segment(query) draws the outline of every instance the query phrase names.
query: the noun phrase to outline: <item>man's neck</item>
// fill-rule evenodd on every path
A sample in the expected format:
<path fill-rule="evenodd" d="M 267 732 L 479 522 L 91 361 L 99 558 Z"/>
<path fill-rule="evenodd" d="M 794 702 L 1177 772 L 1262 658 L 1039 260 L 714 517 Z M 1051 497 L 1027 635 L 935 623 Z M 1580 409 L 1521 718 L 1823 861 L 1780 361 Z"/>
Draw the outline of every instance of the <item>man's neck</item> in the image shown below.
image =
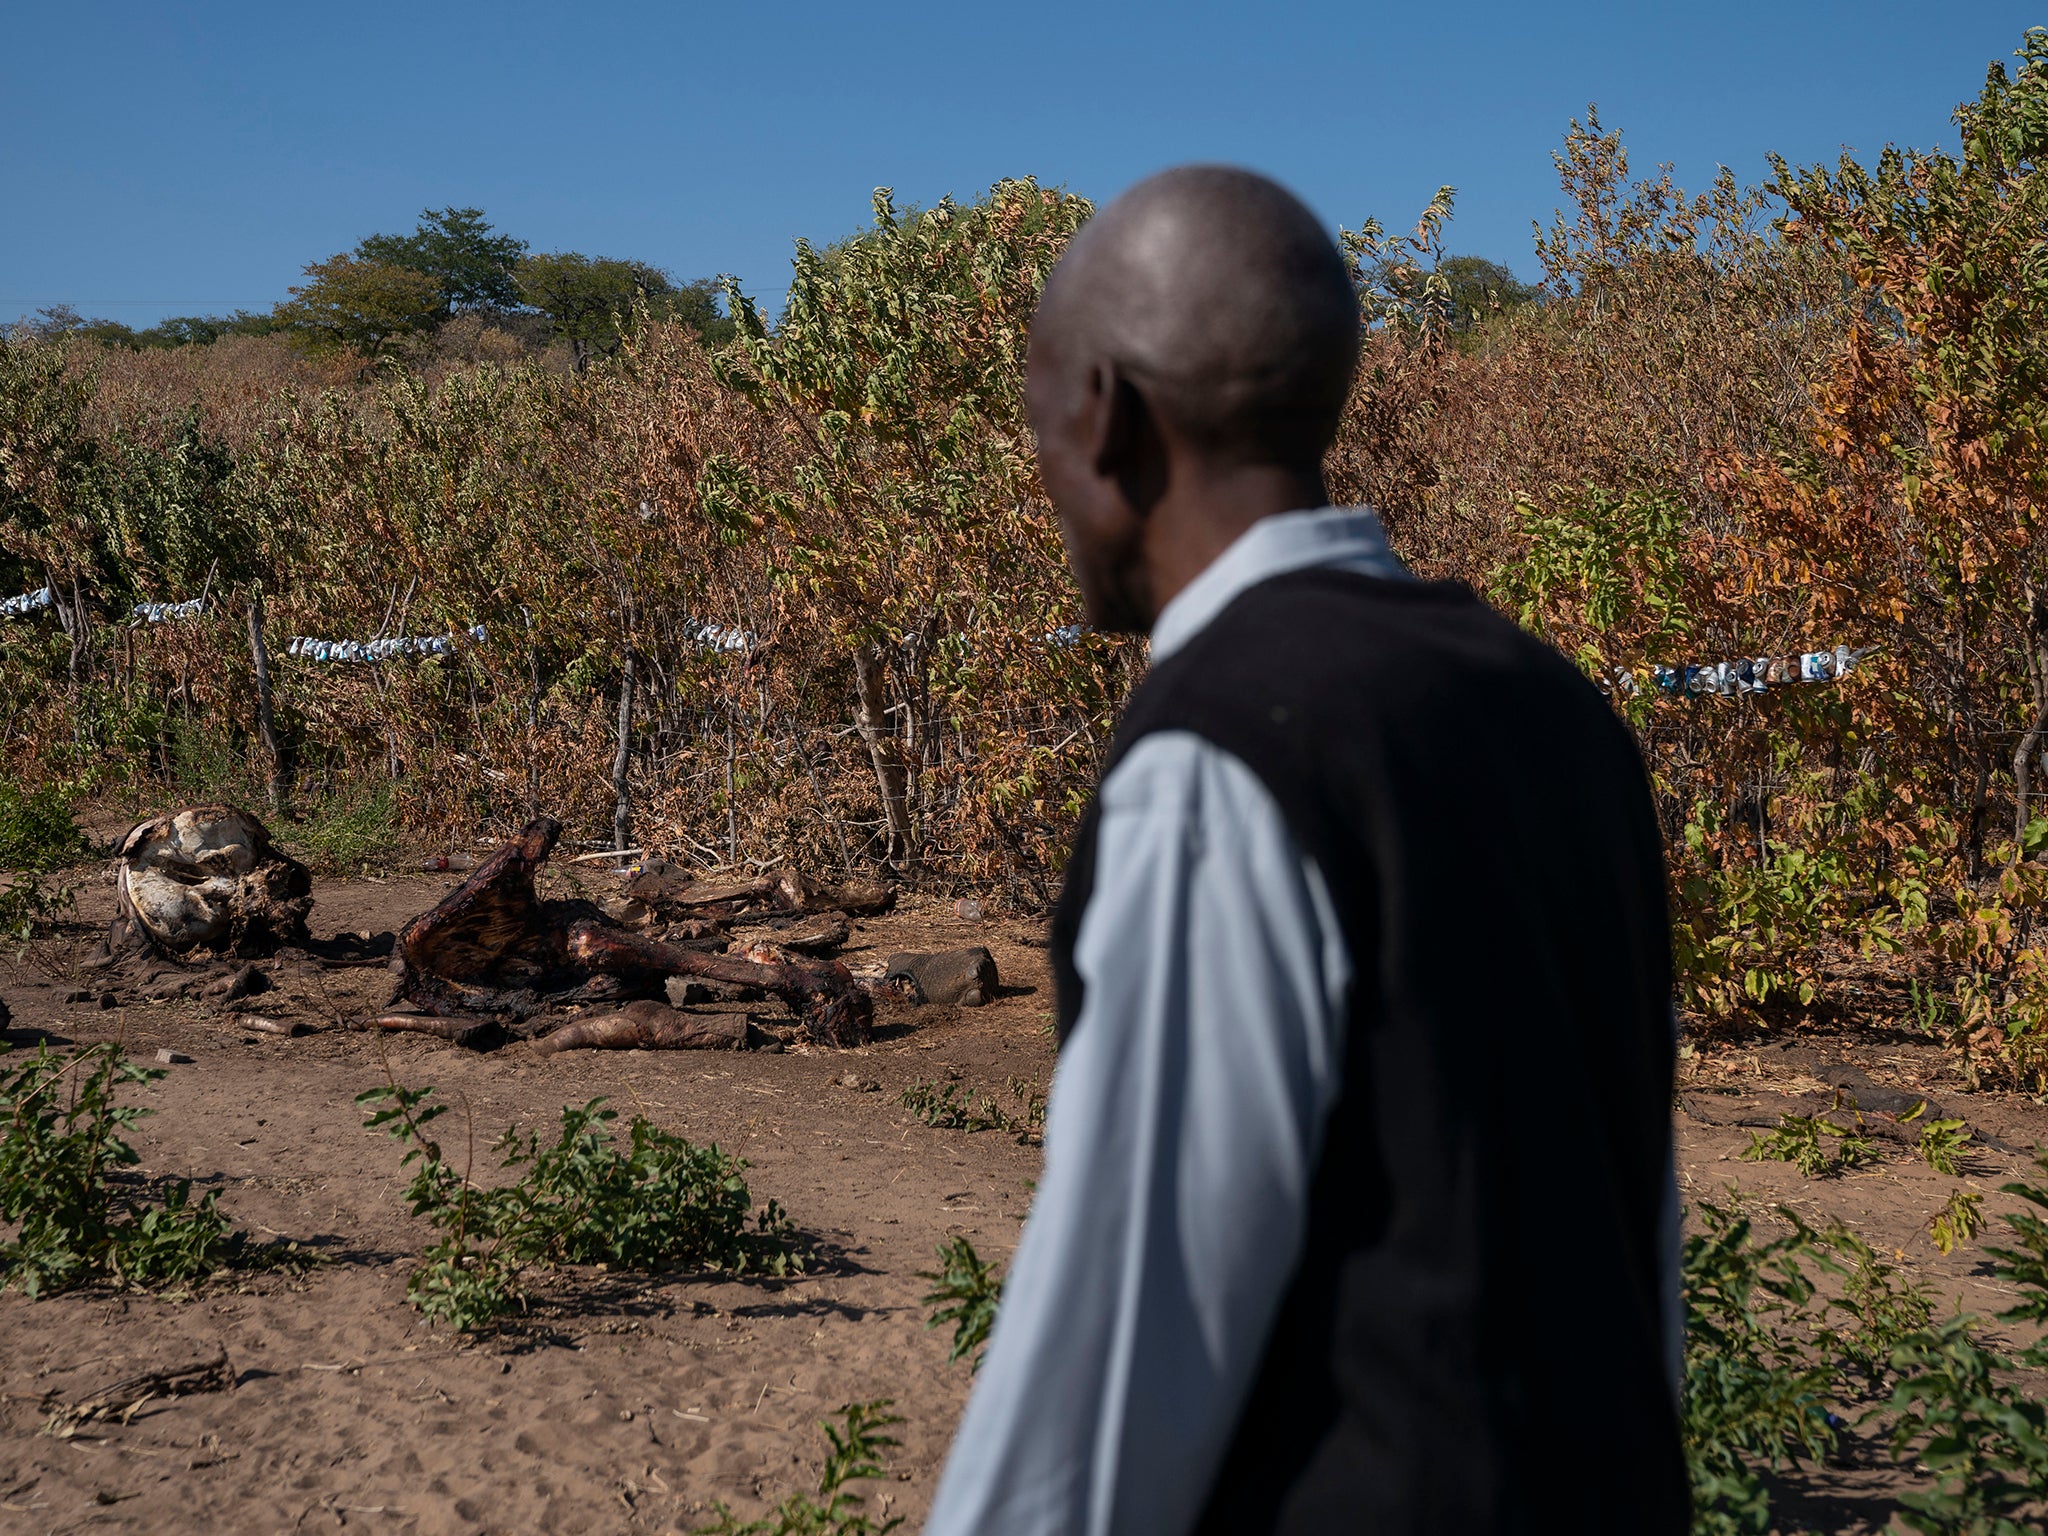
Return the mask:
<path fill-rule="evenodd" d="M 1255 523 L 1268 516 L 1327 505 L 1327 491 L 1320 471 L 1304 471 L 1266 463 L 1218 468 L 1206 466 L 1199 472 L 1176 476 L 1170 490 L 1153 507 L 1147 521 L 1145 557 L 1149 570 L 1150 621 Z"/>

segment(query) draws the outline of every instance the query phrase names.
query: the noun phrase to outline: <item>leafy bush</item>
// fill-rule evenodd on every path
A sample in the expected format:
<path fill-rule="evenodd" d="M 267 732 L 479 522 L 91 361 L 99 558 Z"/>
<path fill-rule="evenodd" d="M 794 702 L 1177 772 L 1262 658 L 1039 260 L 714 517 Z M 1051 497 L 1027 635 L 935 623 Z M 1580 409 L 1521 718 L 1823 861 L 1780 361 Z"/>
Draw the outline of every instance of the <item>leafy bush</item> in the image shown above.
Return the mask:
<path fill-rule="evenodd" d="M 929 1127 L 969 1131 L 1004 1130 L 1012 1132 L 1020 1143 L 1031 1144 L 1042 1137 L 1046 1110 L 1045 1096 L 1031 1081 L 1013 1076 L 1006 1083 L 1020 1108 L 1019 1113 L 1008 1112 L 997 1098 L 981 1090 L 969 1088 L 963 1096 L 958 1083 L 941 1083 L 928 1079 L 917 1079 L 899 1095 L 899 1102 Z"/>
<path fill-rule="evenodd" d="M 0 777 L 0 932 L 26 937 L 32 924 L 68 904 L 69 891 L 51 892 L 43 878 L 85 856 L 90 850 L 74 820 L 66 793 L 54 783 L 29 790 L 10 778 Z"/>
<path fill-rule="evenodd" d="M 2048 1407 L 2031 1393 L 2024 1373 L 2048 1369 L 2048 1337 L 2008 1355 L 1984 1343 L 1977 1318 L 1958 1316 L 1934 1323 L 1932 1298 L 1924 1285 L 1903 1285 L 1867 1245 L 1843 1229 L 1815 1232 L 1786 1210 L 1787 1232 L 1759 1242 L 1743 1210 L 1702 1203 L 1685 1251 L 1687 1334 L 1683 1424 L 1699 1533 L 1765 1532 L 1772 1522 L 1762 1471 L 1827 1455 L 1843 1422 L 1828 1406 L 1862 1405 L 1860 1422 L 1880 1424 L 1896 1456 L 1930 1470 L 1933 1484 L 1902 1494 L 1905 1524 L 1927 1536 L 2012 1536 L 2039 1528 L 2028 1521 L 2048 1499 Z M 2048 1323 L 2048 1218 L 2028 1211 L 2005 1218 L 2017 1245 L 1985 1248 L 1995 1276 L 2019 1290 L 2021 1300 L 1998 1317 L 2007 1323 Z M 2048 1214 L 2048 1183 L 2013 1182 L 2002 1187 Z M 1822 1303 L 1814 1274 L 1840 1281 L 1840 1295 Z M 2035 1165 L 2048 1175 L 2048 1152 Z"/>
<path fill-rule="evenodd" d="M 305 851 L 309 867 L 318 874 L 338 876 L 386 867 L 398 848 L 397 804 L 391 786 L 385 782 L 368 788 L 335 793 L 317 802 L 291 834 L 290 840 Z"/>
<path fill-rule="evenodd" d="M 1752 1133 L 1749 1147 L 1740 1155 L 1747 1161 L 1774 1160 L 1792 1162 L 1807 1177 L 1829 1177 L 1876 1160 L 1875 1146 L 1858 1126 L 1844 1126 L 1825 1116 L 1806 1117 L 1782 1114 L 1778 1128 L 1768 1133 Z"/>
<path fill-rule="evenodd" d="M 85 1047 L 66 1059 L 39 1046 L 35 1055 L 11 1071 L 0 1072 L 0 1221 L 15 1225 L 15 1235 L 0 1246 L 0 1283 L 20 1286 L 31 1298 L 108 1276 L 124 1286 L 151 1288 L 197 1280 L 224 1266 L 257 1259 L 244 1234 L 233 1233 L 211 1190 L 194 1203 L 189 1179 L 168 1184 L 157 1203 L 120 1193 L 111 1182 L 112 1171 L 138 1163 L 138 1155 L 121 1133 L 151 1111 L 115 1102 L 121 1087 L 148 1084 L 165 1074 L 128 1062 L 117 1045 Z"/>
<path fill-rule="evenodd" d="M 978 1089 L 968 1089 L 962 1098 L 958 1083 L 941 1084 L 928 1079 L 918 1079 L 900 1093 L 898 1102 L 929 1127 L 940 1129 L 957 1129 L 971 1132 L 1006 1128 L 1008 1121 L 998 1101 Z"/>
<path fill-rule="evenodd" d="M 1680 994 L 1690 1003 L 1716 1015 L 1788 998 L 1809 1006 L 1819 993 L 1814 951 L 1822 935 L 1841 926 L 1847 871 L 1843 858 L 1831 851 L 1813 852 L 1776 842 L 1763 862 L 1716 868 L 1707 865 L 1715 830 L 1709 817 L 1687 824 L 1683 847 L 1699 871 L 1677 881 L 1673 936 Z"/>
<path fill-rule="evenodd" d="M 1929 1222 L 1929 1233 L 1937 1249 L 1945 1255 L 1975 1236 L 1982 1228 L 1981 1195 L 1962 1190 L 1952 1192 L 1942 1207 Z"/>
<path fill-rule="evenodd" d="M 1796 1220 L 1790 1232 L 1763 1242 L 1754 1241 L 1751 1221 L 1739 1208 L 1700 1203 L 1700 1229 L 1685 1240 L 1683 1272 L 1686 1326 L 1682 1423 L 1698 1533 L 1766 1532 L 1770 1503 L 1757 1467 L 1777 1469 L 1800 1456 L 1817 1461 L 1833 1449 L 1837 1436 L 1826 1402 L 1833 1374 L 1813 1348 L 1818 1319 L 1814 1285 L 1804 1266 L 1817 1252 L 1814 1233 Z"/>
<path fill-rule="evenodd" d="M 1972 1137 L 1962 1119 L 1938 1119 L 1925 1122 L 1916 1149 L 1922 1158 L 1935 1172 L 1952 1177 L 1960 1176 L 1968 1159 L 1968 1144 Z"/>
<path fill-rule="evenodd" d="M 414 1215 L 425 1216 L 441 1235 L 409 1277 L 408 1294 L 424 1314 L 469 1332 L 525 1304 L 528 1273 L 567 1263 L 649 1271 L 693 1269 L 782 1275 L 803 1271 L 806 1252 L 792 1223 L 773 1200 L 756 1213 L 743 1174 L 745 1161 L 660 1130 L 641 1116 L 632 1121 L 625 1150 L 614 1143 L 607 1128 L 617 1115 L 598 1099 L 562 1110 L 560 1135 L 550 1144 L 508 1128 L 494 1146 L 514 1181 L 482 1189 L 450 1164 L 425 1129 L 449 1107 L 428 1102 L 433 1089 L 406 1089 L 394 1083 L 359 1095 L 357 1103 L 375 1107 L 365 1124 L 383 1129 L 408 1148 L 401 1163 L 415 1169 L 406 1191 Z"/>
<path fill-rule="evenodd" d="M 1891 1400 L 1893 1454 L 1914 1459 L 1934 1472 L 1935 1487 L 1904 1494 L 1905 1522 L 1924 1536 L 2015 1536 L 2040 1530 L 2039 1515 L 2048 1502 L 2048 1405 L 2030 1392 L 2018 1373 L 2048 1370 L 2048 1337 L 2037 1334 L 2032 1343 L 2009 1356 L 1982 1343 L 1973 1318 L 1958 1317 L 1903 1340 L 1892 1359 L 1900 1378 Z M 2029 1211 L 2005 1218 L 2017 1241 L 2016 1247 L 1985 1246 L 1995 1276 L 2019 1289 L 2020 1301 L 1997 1316 L 2006 1323 L 2048 1323 L 2048 1221 Z M 2048 1213 L 2048 1178 L 2042 1183 L 2010 1182 L 2001 1189 Z M 2048 1154 L 2036 1152 L 2035 1166 L 2048 1177 Z"/>
<path fill-rule="evenodd" d="M 831 1447 L 815 1498 L 792 1495 L 768 1518 L 742 1524 L 722 1502 L 715 1504 L 716 1523 L 699 1529 L 695 1536 L 883 1536 L 903 1523 L 899 1517 L 876 1523 L 865 1511 L 863 1498 L 846 1491 L 849 1484 L 877 1479 L 885 1475 L 880 1455 L 900 1443 L 882 1432 L 903 1420 L 888 1412 L 892 1400 L 847 1405 L 838 1412 L 843 1425 L 822 1424 Z"/>
<path fill-rule="evenodd" d="M 948 1357 L 950 1363 L 972 1354 L 971 1370 L 977 1370 L 994 1321 L 1002 1290 L 1002 1279 L 992 1267 L 982 1262 L 969 1240 L 962 1235 L 940 1244 L 937 1251 L 940 1267 L 937 1272 L 920 1272 L 919 1278 L 933 1282 L 933 1287 L 921 1300 L 934 1309 L 926 1320 L 928 1329 L 952 1324 L 954 1334 Z"/>

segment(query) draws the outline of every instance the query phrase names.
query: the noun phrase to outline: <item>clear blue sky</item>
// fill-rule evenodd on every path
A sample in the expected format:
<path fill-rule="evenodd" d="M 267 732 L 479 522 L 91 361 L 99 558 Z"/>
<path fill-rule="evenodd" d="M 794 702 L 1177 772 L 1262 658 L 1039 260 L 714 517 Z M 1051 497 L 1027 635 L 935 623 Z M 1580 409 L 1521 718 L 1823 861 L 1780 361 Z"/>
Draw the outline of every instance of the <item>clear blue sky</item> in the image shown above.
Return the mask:
<path fill-rule="evenodd" d="M 1103 199 L 1151 170 L 1192 158 L 1238 162 L 1278 175 L 1334 225 L 1373 216 L 1404 228 L 1440 182 L 1460 189 L 1450 245 L 1532 272 L 1529 225 L 1556 204 L 1550 149 L 1589 100 L 1625 134 L 1638 169 L 1669 159 L 1685 185 L 1703 185 L 1721 162 L 1758 181 L 1773 149 L 1799 162 L 1952 138 L 1947 114 L 2043 14 L 1997 0 L 1638 4 L 1141 3 L 732 5 L 441 3 L 323 5 L 12 0 L 0 26 L 0 324 L 53 300 L 140 326 L 166 314 L 269 307 L 303 268 L 377 231 L 408 231 L 422 206 L 474 205 L 535 247 L 648 260 L 686 278 L 731 271 L 774 308 L 785 288 L 792 238 L 836 239 L 867 219 L 872 187 L 893 185 L 900 203 L 972 196 L 1002 175 L 1027 174 Z"/>

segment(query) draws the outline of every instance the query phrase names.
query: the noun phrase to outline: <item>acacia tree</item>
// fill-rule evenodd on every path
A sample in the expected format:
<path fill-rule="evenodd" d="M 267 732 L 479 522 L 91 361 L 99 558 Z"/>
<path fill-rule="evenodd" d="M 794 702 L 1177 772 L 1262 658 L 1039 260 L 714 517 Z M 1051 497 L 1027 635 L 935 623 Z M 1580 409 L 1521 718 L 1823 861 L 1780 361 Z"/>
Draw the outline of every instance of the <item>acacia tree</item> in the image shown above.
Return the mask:
<path fill-rule="evenodd" d="M 404 338 L 432 329 L 444 309 L 441 290 L 433 277 L 407 267 L 372 261 L 344 253 L 305 267 L 306 282 L 287 290 L 293 297 L 276 307 L 275 316 L 294 342 L 314 356 L 349 351 L 371 365 L 393 358 Z"/>
<path fill-rule="evenodd" d="M 553 333 L 570 344 L 574 368 L 581 373 L 595 357 L 615 355 L 645 319 L 673 319 L 689 325 L 708 341 L 720 341 L 730 334 L 730 324 L 715 313 L 715 284 L 707 278 L 679 285 L 665 271 L 642 262 L 591 257 L 577 252 L 556 252 L 525 258 L 517 269 L 518 290 L 525 303 L 548 316 Z"/>
<path fill-rule="evenodd" d="M 507 311 L 521 303 L 516 271 L 527 249 L 526 241 L 496 233 L 480 208 L 424 209 L 412 235 L 373 235 L 360 242 L 353 255 L 360 261 L 413 270 L 432 279 L 442 299 L 443 314 L 476 311 Z"/>

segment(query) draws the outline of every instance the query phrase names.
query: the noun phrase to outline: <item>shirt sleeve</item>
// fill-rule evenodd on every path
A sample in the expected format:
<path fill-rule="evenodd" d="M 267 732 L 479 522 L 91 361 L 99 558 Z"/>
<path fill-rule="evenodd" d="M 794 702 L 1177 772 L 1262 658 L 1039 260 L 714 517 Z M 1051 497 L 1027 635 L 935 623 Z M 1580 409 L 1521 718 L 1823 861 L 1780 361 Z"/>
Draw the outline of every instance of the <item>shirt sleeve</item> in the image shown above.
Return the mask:
<path fill-rule="evenodd" d="M 937 1492 L 926 1536 L 1183 1536 L 1193 1527 L 1233 1431 L 1303 1245 L 1310 1185 L 1341 1076 L 1342 1020 L 1352 969 L 1323 879 L 1296 845 L 1271 797 L 1244 763 L 1187 732 L 1146 736 L 1103 783 L 1095 881 L 1074 957 L 1086 990 L 1083 1010 L 1054 1075 L 1041 1186 L 1009 1274 L 988 1352 Z"/>

